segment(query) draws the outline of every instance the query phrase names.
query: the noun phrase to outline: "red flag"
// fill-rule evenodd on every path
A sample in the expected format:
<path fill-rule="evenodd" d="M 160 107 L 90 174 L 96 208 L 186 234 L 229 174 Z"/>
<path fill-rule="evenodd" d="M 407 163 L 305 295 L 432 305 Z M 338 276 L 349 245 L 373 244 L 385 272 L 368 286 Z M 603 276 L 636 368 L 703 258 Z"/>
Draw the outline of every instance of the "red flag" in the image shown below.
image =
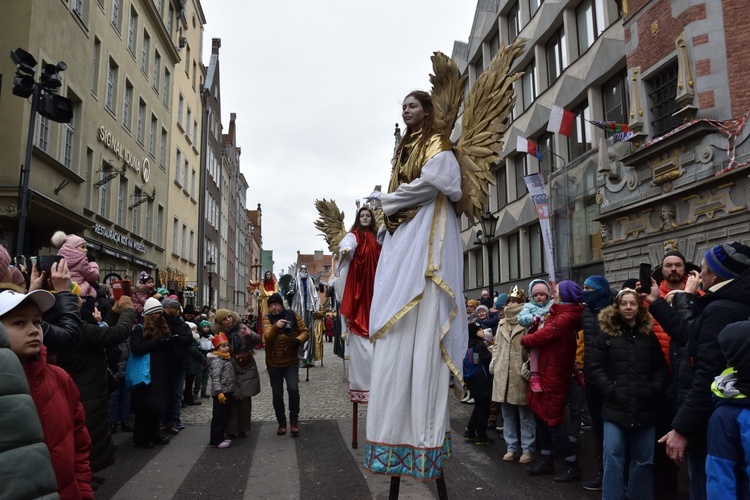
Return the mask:
<path fill-rule="evenodd" d="M 556 105 L 553 105 L 551 111 L 547 129 L 548 131 L 560 134 L 569 137 L 571 136 L 576 115 L 574 113 Z"/>
<path fill-rule="evenodd" d="M 531 155 L 536 157 L 539 161 L 543 160 L 542 152 L 539 150 L 537 145 L 532 141 L 517 135 L 517 148 L 516 148 L 518 152 L 525 152 Z"/>

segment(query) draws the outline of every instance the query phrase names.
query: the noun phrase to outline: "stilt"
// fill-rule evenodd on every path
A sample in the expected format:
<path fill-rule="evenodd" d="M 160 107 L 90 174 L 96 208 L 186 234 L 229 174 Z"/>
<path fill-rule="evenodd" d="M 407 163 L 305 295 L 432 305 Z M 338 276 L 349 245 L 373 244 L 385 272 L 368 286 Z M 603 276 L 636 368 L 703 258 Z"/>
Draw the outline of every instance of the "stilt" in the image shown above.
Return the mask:
<path fill-rule="evenodd" d="M 346 359 L 342 358 L 343 368 L 343 382 L 347 382 L 348 381 L 347 377 L 346 364 Z"/>
<path fill-rule="evenodd" d="M 308 364 L 306 367 L 306 381 L 309 381 L 309 368 L 310 368 Z"/>
<path fill-rule="evenodd" d="M 352 444 L 352 448 L 357 450 L 358 446 L 358 440 L 357 436 L 358 432 L 358 403 L 356 402 L 352 402 L 353 408 L 353 421 Z"/>
<path fill-rule="evenodd" d="M 438 498 L 441 500 L 448 500 L 447 491 L 444 476 L 444 472 L 443 474 L 442 470 L 440 475 L 436 481 L 436 485 L 438 492 Z"/>
<path fill-rule="evenodd" d="M 389 493 L 389 500 L 397 500 L 399 496 L 400 480 L 400 476 L 391 476 L 390 488 Z"/>

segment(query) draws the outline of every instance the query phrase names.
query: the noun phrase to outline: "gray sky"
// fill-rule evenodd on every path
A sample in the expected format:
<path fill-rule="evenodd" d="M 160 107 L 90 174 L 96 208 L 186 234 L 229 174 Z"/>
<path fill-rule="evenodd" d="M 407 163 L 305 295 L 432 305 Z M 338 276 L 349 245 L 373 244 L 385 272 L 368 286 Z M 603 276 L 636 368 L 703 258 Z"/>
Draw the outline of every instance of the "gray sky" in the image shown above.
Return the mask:
<path fill-rule="evenodd" d="M 355 200 L 368 196 L 377 183 L 387 189 L 394 143 L 394 125 L 404 128 L 400 115 L 401 99 L 413 89 L 429 90 L 430 56 L 438 50 L 451 55 L 454 40 L 468 40 L 476 6 L 475 0 L 383 0 L 363 2 L 356 0 L 304 0 L 231 2 L 219 0 L 201 0 L 207 22 L 204 35 L 204 64 L 210 59 L 211 38 L 221 38 L 220 60 L 221 70 L 222 118 L 226 132 L 230 113 L 237 112 L 238 145 L 242 148 L 241 169 L 249 184 L 247 206 L 253 210 L 260 202 L 263 212 L 263 248 L 273 250 L 276 274 L 295 262 L 297 253 L 311 253 L 328 247 L 312 224 L 317 218 L 314 201 L 321 198 L 334 199 L 346 215 L 347 228 L 353 223 Z"/>

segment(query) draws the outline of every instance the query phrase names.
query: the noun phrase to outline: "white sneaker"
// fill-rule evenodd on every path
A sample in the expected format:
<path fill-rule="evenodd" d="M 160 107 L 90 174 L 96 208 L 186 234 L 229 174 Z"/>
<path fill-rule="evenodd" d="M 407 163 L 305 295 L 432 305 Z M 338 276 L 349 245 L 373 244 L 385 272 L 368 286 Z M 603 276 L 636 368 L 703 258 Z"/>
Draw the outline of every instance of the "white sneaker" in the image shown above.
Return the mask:
<path fill-rule="evenodd" d="M 475 404 L 475 402 L 474 398 L 471 398 L 466 401 L 466 404 L 471 405 Z"/>
<path fill-rule="evenodd" d="M 467 391 L 463 398 L 462 398 L 460 402 L 462 403 L 466 403 L 471 397 L 469 392 Z"/>
<path fill-rule="evenodd" d="M 220 443 L 220 444 L 216 447 L 221 449 L 228 448 L 232 443 L 232 441 L 228 439 L 226 439 Z"/>

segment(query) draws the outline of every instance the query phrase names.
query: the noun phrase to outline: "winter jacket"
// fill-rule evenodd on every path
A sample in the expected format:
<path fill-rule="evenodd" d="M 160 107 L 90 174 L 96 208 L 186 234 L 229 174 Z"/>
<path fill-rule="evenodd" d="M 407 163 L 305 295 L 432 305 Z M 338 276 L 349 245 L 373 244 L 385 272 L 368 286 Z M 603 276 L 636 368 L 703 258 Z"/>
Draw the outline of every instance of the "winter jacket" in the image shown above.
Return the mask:
<path fill-rule="evenodd" d="M 85 323 L 79 344 L 74 351 L 58 355 L 56 364 L 65 370 L 73 379 L 80 393 L 80 399 L 85 411 L 87 428 L 92 442 L 90 461 L 92 472 L 97 472 L 113 464 L 115 447 L 111 437 L 108 415 L 109 396 L 108 379 L 108 368 L 105 352 L 106 347 L 115 346 L 129 338 L 132 328 L 136 321 L 135 310 L 126 308 L 121 314 L 111 311 L 104 322 L 113 326 L 103 328 L 95 324 Z"/>
<path fill-rule="evenodd" d="M 0 323 L 0 430 L 0 485 L 0 500 L 11 500 L 20 498 L 37 499 L 49 499 L 58 498 L 56 482 L 49 451 L 44 441 L 44 435 L 34 402 L 29 392 L 29 387 L 24 370 L 17 356 L 10 348 L 10 343 L 2 323 Z"/>
<path fill-rule="evenodd" d="M 89 262 L 87 255 L 80 251 L 64 244 L 58 251 L 58 255 L 64 256 L 69 269 L 71 280 L 79 284 L 81 288 L 81 296 L 96 298 L 96 290 L 88 283 L 98 281 L 99 277 L 99 268 L 97 262 Z"/>
<path fill-rule="evenodd" d="M 525 328 L 518 324 L 518 314 L 523 306 L 518 304 L 505 307 L 505 318 L 500 321 L 495 338 L 495 348 L 490 365 L 490 370 L 494 377 L 492 395 L 492 401 L 517 405 L 527 405 L 528 382 L 522 375 L 522 365 L 528 357 L 528 352 L 521 346 L 521 340 L 525 333 Z"/>
<path fill-rule="evenodd" d="M 71 350 L 75 348 L 81 336 L 82 326 L 78 296 L 70 292 L 58 292 L 55 297 L 55 303 L 53 307 L 43 314 L 42 319 L 43 341 L 50 354 L 55 354 Z"/>
<path fill-rule="evenodd" d="M 211 330 L 215 333 L 221 332 L 225 333 L 229 341 L 232 362 L 235 372 L 235 378 L 233 395 L 236 400 L 249 398 L 260 393 L 260 377 L 254 357 L 254 347 L 260 342 L 260 337 L 257 333 L 250 330 L 247 326 L 240 322 L 240 318 L 238 313 L 232 311 L 231 314 L 234 319 L 233 326 L 227 331 L 218 323 L 214 320 Z M 240 355 L 250 353 L 251 355 L 249 362 L 246 366 L 241 367 L 236 360 L 236 355 Z"/>
<path fill-rule="evenodd" d="M 706 449 L 706 432 L 708 421 L 713 411 L 713 405 L 710 386 L 715 376 L 720 374 L 726 367 L 726 361 L 718 343 L 718 335 L 726 325 L 750 318 L 750 272 L 745 272 L 737 278 L 714 286 L 702 297 L 696 297 L 692 320 L 686 320 L 661 297 L 651 304 L 649 311 L 671 337 L 687 337 L 685 355 L 680 366 L 679 380 L 678 411 L 672 422 L 672 427 L 680 434 L 688 438 L 688 450 L 703 454 Z"/>
<path fill-rule="evenodd" d="M 582 308 L 581 304 L 554 303 L 543 325 L 534 333 L 525 335 L 520 341 L 523 346 L 530 349 L 538 349 L 539 359 L 539 369 L 542 392 L 529 391 L 527 399 L 528 404 L 536 415 L 550 426 L 558 426 L 562 424 L 567 402 L 568 389 L 575 363 L 576 335 L 581 326 L 581 314 Z"/>
<path fill-rule="evenodd" d="M 132 296 L 133 305 L 134 305 L 137 316 L 141 316 L 143 312 L 144 305 L 146 300 L 151 297 L 156 293 L 154 286 L 147 286 L 147 285 L 139 283 L 135 285 L 134 290 Z"/>
<path fill-rule="evenodd" d="M 671 305 L 672 309 L 680 315 L 685 320 L 686 324 L 692 320 L 696 299 L 699 295 L 683 292 L 673 294 Z M 685 347 L 687 338 L 682 338 L 674 337 L 670 339 L 670 366 L 676 380 L 679 373 L 681 363 L 685 355 Z"/>
<path fill-rule="evenodd" d="M 466 386 L 470 392 L 472 397 L 476 399 L 484 399 L 488 400 L 491 399 L 493 382 L 489 367 L 492 357 L 492 355 L 485 344 L 484 340 L 470 334 L 468 342 L 468 348 L 472 348 L 474 354 L 478 355 L 480 364 L 474 376 L 465 380 Z"/>
<path fill-rule="evenodd" d="M 669 371 L 658 340 L 651 330 L 652 316 L 646 312 L 638 315 L 635 326 L 631 326 L 621 321 L 617 307 L 613 305 L 602 310 L 599 315 L 600 333 L 594 340 L 590 357 L 590 376 L 603 397 L 602 419 L 626 428 L 637 428 L 655 424 L 663 400 L 663 396 L 669 381 Z"/>
<path fill-rule="evenodd" d="M 185 376 L 196 376 L 200 375 L 201 369 L 206 362 L 206 357 L 200 352 L 198 342 L 194 340 L 188 349 L 184 360 Z"/>
<path fill-rule="evenodd" d="M 266 359 L 266 365 L 270 367 L 277 367 L 282 368 L 299 363 L 298 350 L 294 345 L 294 339 L 298 340 L 301 346 L 309 339 L 309 331 L 299 315 L 291 310 L 286 309 L 281 313 L 287 321 L 293 324 L 294 329 L 291 334 L 283 333 L 274 325 L 279 318 L 270 314 L 263 317 L 263 339 L 265 347 Z"/>
<path fill-rule="evenodd" d="M 582 327 L 584 334 L 584 351 L 583 370 L 586 383 L 593 385 L 593 381 L 590 376 L 589 360 L 587 354 L 592 351 L 594 339 L 598 337 L 600 332 L 600 327 L 598 319 L 599 312 L 605 307 L 593 309 L 587 305 L 582 309 Z M 612 300 L 608 303 L 611 304 Z"/>
<path fill-rule="evenodd" d="M 194 341 L 191 329 L 182 317 L 177 316 L 173 316 L 163 313 L 162 315 L 166 322 L 172 335 L 177 338 L 172 340 L 169 345 L 171 350 L 170 363 L 170 370 L 183 370 L 184 360 L 187 354 L 187 351 Z"/>
<path fill-rule="evenodd" d="M 549 284 L 545 280 L 539 279 L 534 279 L 530 281 L 528 288 L 528 296 L 531 297 L 531 291 L 536 284 L 541 284 L 545 286 L 547 290 L 547 301 L 541 306 L 538 304 L 531 298 L 525 304 L 518 318 L 518 323 L 528 329 L 533 322 L 535 317 L 538 316 L 543 320 L 547 315 L 552 304 L 552 291 Z"/>
<path fill-rule="evenodd" d="M 221 393 L 228 394 L 234 392 L 235 378 L 235 371 L 230 358 L 224 358 L 215 352 L 208 353 L 207 359 L 211 382 L 211 393 L 213 397 Z"/>
<path fill-rule="evenodd" d="M 499 323 L 500 317 L 499 312 L 495 312 L 493 313 L 489 313 L 483 321 L 476 317 L 475 321 L 478 325 L 480 329 L 484 330 L 486 329 L 490 329 L 494 335 Z"/>
<path fill-rule="evenodd" d="M 136 325 L 131 334 L 130 338 L 131 356 L 140 356 L 150 353 L 150 369 L 151 383 L 147 385 L 139 385 L 132 390 L 133 406 L 136 412 L 140 409 L 163 412 L 167 409 L 168 391 L 168 380 L 171 366 L 170 361 L 173 355 L 172 344 L 179 341 L 179 336 L 168 337 L 164 336 L 145 339 L 143 325 Z"/>
<path fill-rule="evenodd" d="M 47 348 L 43 346 L 39 356 L 23 364 L 24 370 L 43 430 L 45 442 L 49 450 L 57 483 L 57 490 L 62 499 L 94 499 L 91 487 L 91 472 L 89 464 L 90 438 L 85 425 L 85 412 L 79 400 L 79 393 L 72 379 L 62 368 L 47 364 Z"/>
<path fill-rule="evenodd" d="M 706 465 L 707 482 L 706 487 L 708 498 L 715 499 L 749 499 L 746 456 L 750 453 L 750 435 L 747 431 L 750 426 L 750 398 L 742 394 L 730 398 L 717 389 L 715 383 L 712 385 L 716 407 L 709 420 L 708 427 L 708 445 Z M 723 372 L 725 376 L 735 371 L 731 367 Z"/>

